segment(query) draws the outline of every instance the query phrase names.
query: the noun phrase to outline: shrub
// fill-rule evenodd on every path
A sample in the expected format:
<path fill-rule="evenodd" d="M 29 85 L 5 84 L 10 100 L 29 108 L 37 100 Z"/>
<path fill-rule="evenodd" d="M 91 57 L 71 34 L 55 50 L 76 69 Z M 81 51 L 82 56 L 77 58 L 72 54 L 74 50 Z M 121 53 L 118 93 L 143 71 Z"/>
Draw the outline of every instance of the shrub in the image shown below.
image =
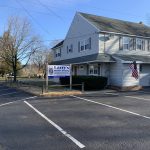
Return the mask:
<path fill-rule="evenodd" d="M 98 76 L 73 76 L 72 79 L 72 84 L 80 84 L 84 83 L 84 86 L 85 90 L 89 90 L 100 89 L 104 89 L 104 88 L 107 84 L 107 79 L 106 77 Z M 60 79 L 60 83 L 63 85 L 67 85 L 70 84 L 70 78 L 68 77 L 61 77 Z"/>

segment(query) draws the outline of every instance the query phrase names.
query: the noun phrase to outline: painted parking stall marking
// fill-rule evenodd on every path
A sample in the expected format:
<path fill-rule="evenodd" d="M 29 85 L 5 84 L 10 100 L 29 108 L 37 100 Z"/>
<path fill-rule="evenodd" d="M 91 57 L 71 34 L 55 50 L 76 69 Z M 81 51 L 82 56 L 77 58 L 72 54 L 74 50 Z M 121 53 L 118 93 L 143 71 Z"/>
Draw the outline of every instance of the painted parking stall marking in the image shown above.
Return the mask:
<path fill-rule="evenodd" d="M 0 107 L 4 106 L 15 103 L 21 101 L 23 101 L 36 98 L 38 96 L 32 96 L 34 97 L 30 97 L 19 100 L 13 101 L 6 103 L 1 104 Z"/>
<path fill-rule="evenodd" d="M 150 99 L 143 98 L 141 97 L 130 96 L 126 96 L 124 97 L 135 99 L 147 101 L 150 101 Z"/>
<path fill-rule="evenodd" d="M 143 115 L 130 111 L 116 107 L 106 104 L 98 102 L 84 98 L 72 95 L 69 95 L 72 97 L 83 100 L 89 102 L 93 103 L 107 107 L 114 109 L 119 110 L 123 112 L 124 112 L 134 115 L 138 116 L 143 118 L 150 119 L 150 117 Z"/>
<path fill-rule="evenodd" d="M 22 92 L 20 90 L 19 92 L 17 91 L 15 92 L 13 92 L 2 94 L 0 96 L 4 96 L 13 94 Z"/>
<path fill-rule="evenodd" d="M 81 148 L 81 149 L 85 147 L 86 146 L 79 142 L 79 141 L 69 134 L 59 126 L 47 117 L 39 111 L 28 102 L 26 101 L 23 102 L 26 104 L 31 108 L 38 114 L 43 118 L 49 123 L 62 133 L 64 135 L 74 142 L 77 146 Z"/>

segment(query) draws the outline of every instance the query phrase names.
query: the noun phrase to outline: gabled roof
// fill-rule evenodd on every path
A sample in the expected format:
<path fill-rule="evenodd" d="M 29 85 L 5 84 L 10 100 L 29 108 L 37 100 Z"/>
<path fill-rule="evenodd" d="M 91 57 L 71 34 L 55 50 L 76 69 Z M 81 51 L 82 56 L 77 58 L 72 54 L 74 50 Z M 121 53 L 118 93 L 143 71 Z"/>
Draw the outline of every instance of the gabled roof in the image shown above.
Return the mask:
<path fill-rule="evenodd" d="M 68 59 L 59 61 L 52 62 L 53 65 L 69 64 L 76 64 L 85 63 L 94 62 L 92 63 L 97 62 L 115 62 L 115 59 L 110 56 L 111 55 L 105 54 L 91 54 L 93 55 L 89 55 L 75 58 Z"/>
<path fill-rule="evenodd" d="M 139 36 L 150 37 L 150 27 L 143 24 L 137 23 L 126 21 L 115 19 L 99 16 L 94 15 L 90 14 L 83 13 L 79 12 L 79 14 L 89 21 L 91 23 L 101 31 L 113 32 L 118 33 L 133 35 Z"/>
<path fill-rule="evenodd" d="M 64 41 L 63 39 L 62 41 L 58 43 L 54 46 L 50 49 L 55 49 L 63 45 Z"/>

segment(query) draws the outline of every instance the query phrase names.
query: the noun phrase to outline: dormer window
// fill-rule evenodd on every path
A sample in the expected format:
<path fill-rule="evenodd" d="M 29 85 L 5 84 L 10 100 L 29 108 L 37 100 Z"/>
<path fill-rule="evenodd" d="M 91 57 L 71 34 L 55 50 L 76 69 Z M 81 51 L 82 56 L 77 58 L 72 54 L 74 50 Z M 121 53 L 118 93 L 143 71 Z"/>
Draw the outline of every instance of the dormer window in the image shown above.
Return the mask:
<path fill-rule="evenodd" d="M 129 46 L 130 38 L 128 37 L 123 37 L 123 49 L 125 50 L 129 50 Z"/>
<path fill-rule="evenodd" d="M 136 43 L 137 49 L 140 50 L 145 50 L 145 40 L 137 38 Z"/>
<path fill-rule="evenodd" d="M 119 49 L 122 50 L 135 50 L 136 48 L 136 39 L 132 37 L 119 37 Z"/>

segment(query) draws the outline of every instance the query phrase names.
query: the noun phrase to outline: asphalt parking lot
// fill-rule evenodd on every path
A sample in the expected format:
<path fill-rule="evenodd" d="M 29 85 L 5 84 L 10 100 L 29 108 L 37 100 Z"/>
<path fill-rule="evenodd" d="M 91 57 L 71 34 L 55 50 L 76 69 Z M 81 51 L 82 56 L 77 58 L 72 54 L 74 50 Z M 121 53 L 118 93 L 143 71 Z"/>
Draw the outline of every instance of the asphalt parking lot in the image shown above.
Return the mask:
<path fill-rule="evenodd" d="M 135 150 L 146 150 L 150 149 L 150 90 L 148 89 L 144 91 L 134 92 L 108 92 L 104 91 L 98 92 L 91 92 L 76 96 L 59 97 L 51 98 L 38 97 L 34 95 L 18 90 L 0 85 L 0 150 L 76 150 L 80 149 L 91 150 L 124 150 L 128 149 Z"/>

